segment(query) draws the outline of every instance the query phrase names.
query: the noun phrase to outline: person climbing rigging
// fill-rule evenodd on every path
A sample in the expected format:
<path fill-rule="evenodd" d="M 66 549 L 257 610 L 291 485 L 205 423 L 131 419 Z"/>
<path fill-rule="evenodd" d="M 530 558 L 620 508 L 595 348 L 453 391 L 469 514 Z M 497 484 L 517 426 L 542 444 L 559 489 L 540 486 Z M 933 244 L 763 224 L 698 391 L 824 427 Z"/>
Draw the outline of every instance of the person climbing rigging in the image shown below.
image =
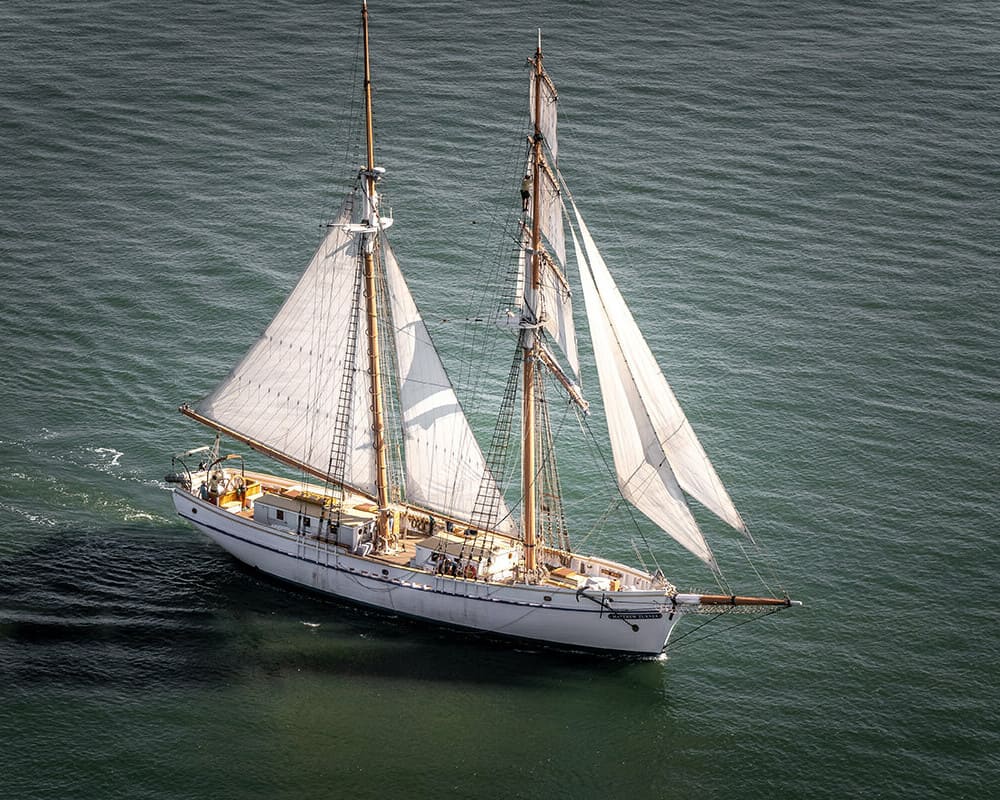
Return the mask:
<path fill-rule="evenodd" d="M 529 174 L 526 174 L 521 184 L 522 211 L 526 212 L 528 211 L 531 192 L 531 179 Z"/>

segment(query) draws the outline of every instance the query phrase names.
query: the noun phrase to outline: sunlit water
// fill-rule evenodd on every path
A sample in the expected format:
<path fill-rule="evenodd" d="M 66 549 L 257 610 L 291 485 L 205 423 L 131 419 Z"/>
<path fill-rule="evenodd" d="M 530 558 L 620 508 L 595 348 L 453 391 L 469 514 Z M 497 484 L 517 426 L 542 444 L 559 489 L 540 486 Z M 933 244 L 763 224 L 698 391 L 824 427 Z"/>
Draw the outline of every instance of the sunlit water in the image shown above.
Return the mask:
<path fill-rule="evenodd" d="M 208 438 L 174 410 L 206 394 L 258 334 L 308 259 L 345 178 L 357 165 L 347 147 L 359 17 L 353 4 L 7 3 L 0 11 L 0 694 L 0 796 L 13 798 L 482 797 L 988 797 L 998 782 L 996 535 L 999 349 L 996 332 L 1000 14 L 989 4 L 736 3 L 611 5 L 602 3 L 414 4 L 372 3 L 377 135 L 396 221 L 393 244 L 452 371 L 468 376 L 466 308 L 516 194 L 516 159 L 525 129 L 526 59 L 542 27 L 547 65 L 561 88 L 560 165 L 656 354 L 765 553 L 753 559 L 766 581 L 803 599 L 806 607 L 700 639 L 723 624 L 692 633 L 663 659 L 637 663 L 585 660 L 463 638 L 305 596 L 247 573 L 174 516 L 162 477 L 173 454 Z M 695 560 L 646 529 L 664 569 L 679 585 L 714 586 Z M 573 449 L 562 460 L 567 500 L 585 505 L 599 478 Z M 731 582 L 757 581 L 728 535 L 706 519 Z M 596 533 L 587 545 L 631 558 L 611 532 Z"/>

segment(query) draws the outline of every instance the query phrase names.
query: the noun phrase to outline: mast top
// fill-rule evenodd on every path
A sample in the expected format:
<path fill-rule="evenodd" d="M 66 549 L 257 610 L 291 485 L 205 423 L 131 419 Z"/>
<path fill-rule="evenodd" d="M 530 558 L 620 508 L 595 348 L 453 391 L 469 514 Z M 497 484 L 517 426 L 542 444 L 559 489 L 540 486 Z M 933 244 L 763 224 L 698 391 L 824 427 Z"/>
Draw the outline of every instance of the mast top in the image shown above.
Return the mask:
<path fill-rule="evenodd" d="M 362 17 L 363 39 L 365 105 L 367 158 L 368 184 L 369 196 L 374 193 L 374 180 L 373 171 L 375 167 L 371 77 L 367 1 L 363 0 Z"/>

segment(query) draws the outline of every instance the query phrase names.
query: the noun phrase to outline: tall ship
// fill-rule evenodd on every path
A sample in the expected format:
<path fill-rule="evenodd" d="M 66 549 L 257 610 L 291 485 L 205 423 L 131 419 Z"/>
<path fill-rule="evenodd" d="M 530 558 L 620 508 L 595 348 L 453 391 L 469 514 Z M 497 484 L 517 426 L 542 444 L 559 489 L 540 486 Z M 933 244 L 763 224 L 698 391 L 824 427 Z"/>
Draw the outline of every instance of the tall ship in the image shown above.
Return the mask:
<path fill-rule="evenodd" d="M 799 604 L 787 597 L 757 597 L 678 590 L 662 572 L 575 550 L 572 524 L 562 503 L 549 408 L 555 391 L 585 417 L 590 407 L 581 390 L 570 276 L 575 271 L 581 288 L 601 392 L 612 463 L 608 477 L 618 495 L 717 573 L 717 562 L 688 504 L 691 497 L 741 534 L 748 531 L 668 384 L 621 294 L 558 168 L 557 88 L 543 66 L 541 38 L 530 60 L 530 128 L 526 132 L 513 296 L 491 330 L 513 345 L 503 360 L 512 364 L 485 456 L 389 244 L 390 217 L 379 190 L 385 171 L 375 159 L 368 9 L 362 5 L 366 159 L 303 274 L 260 338 L 206 398 L 179 411 L 217 433 L 214 442 L 174 457 L 172 498 L 178 514 L 243 563 L 291 584 L 347 601 L 466 631 L 566 648 L 646 657 L 660 655 L 684 615 L 732 609 L 771 611 Z M 248 469 L 245 456 L 221 450 L 224 436 L 283 466 L 272 473 Z M 569 222 L 572 261 L 568 260 L 564 220 Z"/>

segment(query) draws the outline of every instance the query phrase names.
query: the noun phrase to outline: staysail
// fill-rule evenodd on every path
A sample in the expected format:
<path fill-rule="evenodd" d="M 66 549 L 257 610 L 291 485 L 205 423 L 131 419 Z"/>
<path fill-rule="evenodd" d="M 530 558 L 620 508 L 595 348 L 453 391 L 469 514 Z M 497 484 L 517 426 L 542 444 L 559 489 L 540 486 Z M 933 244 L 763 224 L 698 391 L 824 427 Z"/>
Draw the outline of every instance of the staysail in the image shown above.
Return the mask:
<path fill-rule="evenodd" d="M 573 238 L 580 272 L 619 483 L 626 498 L 684 546 L 708 564 L 714 565 L 714 558 L 684 499 L 681 489 L 733 527 L 745 533 L 746 527 L 715 471 L 647 345 L 574 203 L 573 207 L 586 255 L 582 255 L 575 232 Z"/>
<path fill-rule="evenodd" d="M 474 523 L 509 532 L 512 528 L 509 512 L 500 492 L 488 470 L 483 456 L 424 323 L 387 241 L 383 237 L 382 246 L 390 299 L 398 368 L 398 384 L 404 433 L 406 472 L 406 493 L 408 501 L 451 516 L 463 516 L 473 507 L 490 508 L 496 519 L 472 519 Z M 492 496 L 486 500 L 480 495 L 481 490 Z"/>
<path fill-rule="evenodd" d="M 310 467 L 316 474 L 325 475 L 329 469 L 331 445 L 338 430 L 338 403 L 344 381 L 354 380 L 353 406 L 346 436 L 348 452 L 344 483 L 369 495 L 375 496 L 375 461 L 367 359 L 364 346 L 348 346 L 353 316 L 360 311 L 351 298 L 359 265 L 358 236 L 347 229 L 353 219 L 350 195 L 329 227 L 328 232 L 296 286 L 260 338 L 220 384 L 196 408 L 199 413 L 249 439 L 263 442 L 290 460 Z"/>

